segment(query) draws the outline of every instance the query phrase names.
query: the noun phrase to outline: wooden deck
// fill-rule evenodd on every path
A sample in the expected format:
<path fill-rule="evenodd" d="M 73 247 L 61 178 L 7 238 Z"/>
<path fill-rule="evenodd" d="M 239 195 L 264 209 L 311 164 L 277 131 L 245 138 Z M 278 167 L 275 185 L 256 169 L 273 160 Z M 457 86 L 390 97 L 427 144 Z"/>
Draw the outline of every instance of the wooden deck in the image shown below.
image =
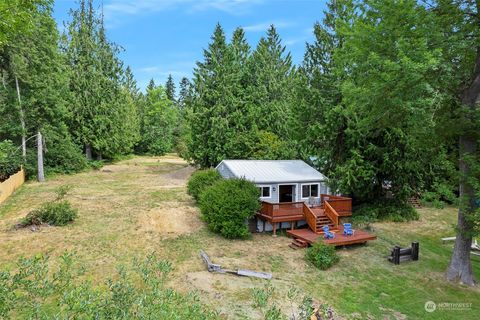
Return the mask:
<path fill-rule="evenodd" d="M 336 246 L 353 245 L 351 244 L 365 243 L 368 241 L 375 240 L 376 236 L 368 233 L 364 231 L 355 229 L 355 232 L 353 236 L 347 236 L 343 235 L 343 226 L 339 226 L 337 230 L 333 229 L 331 230 L 336 236 L 332 239 L 324 239 L 323 233 L 315 233 L 309 229 L 304 229 L 288 230 L 287 235 L 296 239 L 300 239 L 308 243 L 308 244 L 312 244 L 320 240 L 324 241 L 324 243 L 329 244 Z"/>

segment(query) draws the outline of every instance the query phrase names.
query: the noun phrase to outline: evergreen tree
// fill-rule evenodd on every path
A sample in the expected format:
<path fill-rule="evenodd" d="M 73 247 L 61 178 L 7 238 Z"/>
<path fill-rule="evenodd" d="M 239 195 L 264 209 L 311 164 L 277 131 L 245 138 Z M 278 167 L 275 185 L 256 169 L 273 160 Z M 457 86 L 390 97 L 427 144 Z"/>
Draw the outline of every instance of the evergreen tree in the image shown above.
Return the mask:
<path fill-rule="evenodd" d="M 349 1 L 330 1 L 327 5 L 328 10 L 323 13 L 325 17 L 322 22 L 314 24 L 314 33 L 315 39 L 313 43 L 307 43 L 303 62 L 299 69 L 299 78 L 296 84 L 296 103 L 294 107 L 295 116 L 292 123 L 294 139 L 298 142 L 299 152 L 303 158 L 308 160 L 312 156 L 316 156 L 316 165 L 328 176 L 333 178 L 337 165 L 344 162 L 348 149 L 345 145 L 345 130 L 347 125 L 341 91 L 342 79 L 346 76 L 341 72 L 337 72 L 338 68 L 335 53 L 343 47 L 343 35 L 337 31 L 339 21 L 349 21 L 353 15 L 353 3 Z M 331 179 L 332 187 L 335 187 L 337 179 Z"/>
<path fill-rule="evenodd" d="M 451 260 L 446 273 L 447 279 L 451 281 L 457 281 L 469 285 L 475 285 L 475 280 L 470 256 L 472 237 L 480 235 L 480 210 L 478 204 L 478 200 L 480 193 L 480 151 L 478 147 L 480 139 L 480 122 L 478 117 L 480 96 L 480 27 L 480 1 L 450 1 L 438 0 L 426 8 L 434 19 L 434 24 L 430 30 L 431 42 L 431 51 L 441 53 L 439 62 L 434 78 L 433 87 L 440 92 L 439 106 L 435 111 L 441 118 L 437 137 L 441 138 L 453 146 L 454 155 L 458 157 L 459 181 L 459 209 L 456 230 L 457 234 Z"/>
<path fill-rule="evenodd" d="M 165 85 L 165 88 L 168 99 L 169 99 L 174 102 L 176 101 L 175 95 L 176 97 L 176 92 L 175 83 L 171 74 L 169 74 L 168 78 Z"/>
<path fill-rule="evenodd" d="M 177 125 L 178 109 L 171 100 L 167 97 L 165 89 L 161 86 L 157 86 L 147 90 L 144 108 L 144 113 L 142 121 L 140 147 L 141 152 L 154 155 L 163 155 L 168 152 L 171 152 L 174 145 L 174 132 Z"/>
<path fill-rule="evenodd" d="M 183 109 L 188 105 L 190 104 L 193 95 L 192 88 L 193 90 L 192 85 L 188 78 L 184 77 L 183 77 L 179 85 L 180 89 L 179 93 L 178 104 L 179 108 Z"/>
<path fill-rule="evenodd" d="M 137 133 L 138 129 L 135 106 L 128 102 L 126 90 L 122 90 L 122 80 L 123 74 L 122 63 L 117 57 L 119 50 L 117 46 L 106 39 L 103 20 L 98 17 L 94 9 L 92 0 L 81 0 L 77 10 L 72 11 L 72 20 L 68 27 L 68 41 L 66 45 L 66 50 L 72 72 L 71 71 L 70 89 L 73 95 L 71 106 L 72 118 L 70 126 L 73 134 L 77 141 L 83 145 L 87 158 L 91 158 L 93 153 L 100 158 L 104 156 L 109 157 L 130 152 L 138 137 Z"/>
<path fill-rule="evenodd" d="M 249 101 L 254 105 L 254 118 L 257 119 L 257 126 L 278 136 L 280 140 L 288 141 L 291 137 L 291 132 L 289 126 L 291 120 L 294 102 L 294 94 L 293 87 L 295 76 L 295 72 L 292 62 L 290 53 L 286 53 L 285 46 L 281 45 L 281 40 L 273 24 L 267 31 L 267 36 L 261 38 L 250 60 L 249 68 L 250 84 L 248 90 Z"/>
<path fill-rule="evenodd" d="M 53 0 L 9 0 L 0 2 L 0 48 L 11 43 L 19 34 L 32 32 L 35 26 L 33 22 L 34 21 L 34 17 L 38 12 L 51 7 Z"/>
<path fill-rule="evenodd" d="M 51 5 L 40 6 L 36 13 L 31 15 L 31 23 L 37 26 L 29 33 L 18 33 L 13 39 L 14 45 L 7 47 L 2 53 L 3 60 L 8 62 L 4 82 L 5 91 L 16 92 L 4 105 L 0 105 L 0 113 L 5 120 L 0 128 L 0 137 L 13 139 L 17 140 L 19 135 L 31 137 L 41 131 L 47 143 L 47 152 L 45 156 L 45 163 L 48 171 L 55 171 L 70 172 L 82 169 L 86 165 L 80 157 L 80 153 L 73 144 L 66 124 L 68 113 L 66 106 L 69 95 L 68 88 L 68 75 L 64 57 L 59 50 L 59 35 L 53 18 Z M 27 169 L 31 174 L 36 166 L 36 150 L 27 156 Z M 21 113 L 23 120 L 23 124 L 16 120 Z M 35 140 L 30 140 L 32 144 Z"/>
<path fill-rule="evenodd" d="M 198 165 L 202 167 L 210 167 L 215 165 L 222 159 L 226 157 L 226 153 L 223 147 L 228 141 L 226 129 L 228 121 L 226 112 L 227 102 L 229 99 L 227 63 L 228 59 L 228 47 L 222 27 L 217 25 L 213 34 L 208 48 L 204 50 L 204 62 L 197 62 L 197 66 L 194 71 L 194 85 L 196 96 L 192 104 L 192 114 L 190 123 L 191 127 L 191 139 L 189 147 L 189 157 Z"/>

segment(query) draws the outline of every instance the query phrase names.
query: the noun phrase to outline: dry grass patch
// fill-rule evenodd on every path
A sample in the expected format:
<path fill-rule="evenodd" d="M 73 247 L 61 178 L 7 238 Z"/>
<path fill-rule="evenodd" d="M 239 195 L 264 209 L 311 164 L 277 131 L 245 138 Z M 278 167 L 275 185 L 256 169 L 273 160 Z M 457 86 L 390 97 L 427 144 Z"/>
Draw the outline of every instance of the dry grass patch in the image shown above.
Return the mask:
<path fill-rule="evenodd" d="M 66 250 L 76 251 L 79 263 L 87 269 L 87 278 L 100 282 L 113 275 L 118 264 L 129 266 L 134 257 L 144 257 L 154 250 L 160 258 L 171 260 L 174 268 L 168 285 L 184 292 L 199 291 L 201 301 L 218 310 L 228 319 L 258 319 L 260 312 L 253 306 L 252 288 L 263 288 L 266 281 L 235 276 L 207 273 L 198 251 L 203 248 L 214 262 L 231 269 L 240 268 L 273 273 L 274 301 L 286 315 L 290 313 L 291 305 L 286 293 L 294 286 L 299 290 L 299 297 L 307 295 L 318 301 L 333 306 L 336 311 L 350 319 L 401 319 L 404 315 L 412 319 L 450 319 L 457 316 L 463 319 L 476 319 L 480 311 L 480 305 L 474 302 L 480 300 L 480 290 L 447 283 L 443 277 L 452 249 L 452 244 L 443 245 L 439 238 L 454 235 L 453 227 L 456 219 L 456 208 L 420 210 L 420 221 L 404 223 L 376 223 L 371 225 L 378 239 L 366 245 L 337 250 L 342 260 L 328 271 L 320 271 L 304 261 L 304 250 L 292 250 L 287 246 L 292 240 L 282 236 L 275 238 L 268 234 L 256 234 L 249 240 L 227 240 L 209 232 L 200 219 L 197 208 L 186 192 L 186 181 L 194 169 L 181 159 L 170 155 L 166 157 L 135 157 L 98 170 L 69 176 L 58 176 L 43 184 L 29 182 L 0 207 L 0 264 L 8 268 L 21 256 L 50 252 L 54 259 Z M 79 212 L 77 220 L 73 224 L 62 227 L 46 227 L 37 232 L 26 230 L 12 230 L 12 226 L 41 203 L 55 199 L 54 189 L 67 184 L 74 187 L 66 197 Z M 420 261 L 394 266 L 384 258 L 396 243 L 406 247 L 413 240 L 420 240 Z M 427 314 L 424 310 L 424 302 L 429 300 L 440 302 L 472 302 L 472 310 L 460 313 L 441 313 Z M 480 260 L 473 258 L 474 271 L 480 280 Z"/>

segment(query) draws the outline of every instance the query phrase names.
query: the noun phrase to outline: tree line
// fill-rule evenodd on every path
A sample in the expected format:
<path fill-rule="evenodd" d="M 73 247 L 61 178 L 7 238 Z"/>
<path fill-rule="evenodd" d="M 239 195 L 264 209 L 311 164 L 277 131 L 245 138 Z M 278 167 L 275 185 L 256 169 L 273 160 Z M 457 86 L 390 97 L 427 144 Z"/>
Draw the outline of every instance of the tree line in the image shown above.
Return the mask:
<path fill-rule="evenodd" d="M 45 165 L 48 172 L 76 172 L 89 166 L 89 160 L 114 159 L 134 152 L 160 154 L 174 150 L 173 136 L 180 113 L 170 87 L 150 85 L 145 94 L 140 91 L 131 70 L 119 57 L 122 48 L 108 39 L 102 13 L 94 4 L 94 0 L 80 0 L 78 6 L 70 11 L 70 20 L 66 23 L 64 32 L 60 33 L 52 16 L 53 0 L 16 0 L 0 3 L 0 14 L 5 23 L 1 23 L 1 30 L 0 43 L 0 140 L 9 143 L 3 148 L 10 150 L 9 157 L 13 159 L 21 153 L 29 173 L 35 175 L 37 135 L 40 131 L 45 139 L 40 143 L 45 146 Z"/>

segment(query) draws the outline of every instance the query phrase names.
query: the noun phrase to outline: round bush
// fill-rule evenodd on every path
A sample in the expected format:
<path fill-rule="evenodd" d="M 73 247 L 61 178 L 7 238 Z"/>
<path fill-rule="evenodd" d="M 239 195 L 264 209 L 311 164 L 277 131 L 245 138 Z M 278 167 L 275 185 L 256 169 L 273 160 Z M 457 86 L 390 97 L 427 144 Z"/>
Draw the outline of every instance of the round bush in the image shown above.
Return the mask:
<path fill-rule="evenodd" d="M 214 169 L 205 169 L 207 170 L 202 170 L 194 172 L 190 178 L 188 182 L 187 189 L 188 192 L 197 202 L 200 198 L 200 196 L 203 191 L 221 179 L 222 179 L 221 175 Z"/>
<path fill-rule="evenodd" d="M 339 257 L 336 252 L 334 246 L 327 245 L 320 241 L 315 243 L 309 248 L 306 251 L 306 260 L 313 264 L 316 267 L 322 270 L 325 270 L 329 268 L 339 261 Z"/>
<path fill-rule="evenodd" d="M 247 219 L 253 217 L 260 208 L 258 189 L 253 183 L 243 179 L 226 179 L 216 183 L 204 191 L 200 197 L 200 208 L 203 218 L 211 230 L 227 238 L 244 238 L 250 236 L 246 222 Z"/>

